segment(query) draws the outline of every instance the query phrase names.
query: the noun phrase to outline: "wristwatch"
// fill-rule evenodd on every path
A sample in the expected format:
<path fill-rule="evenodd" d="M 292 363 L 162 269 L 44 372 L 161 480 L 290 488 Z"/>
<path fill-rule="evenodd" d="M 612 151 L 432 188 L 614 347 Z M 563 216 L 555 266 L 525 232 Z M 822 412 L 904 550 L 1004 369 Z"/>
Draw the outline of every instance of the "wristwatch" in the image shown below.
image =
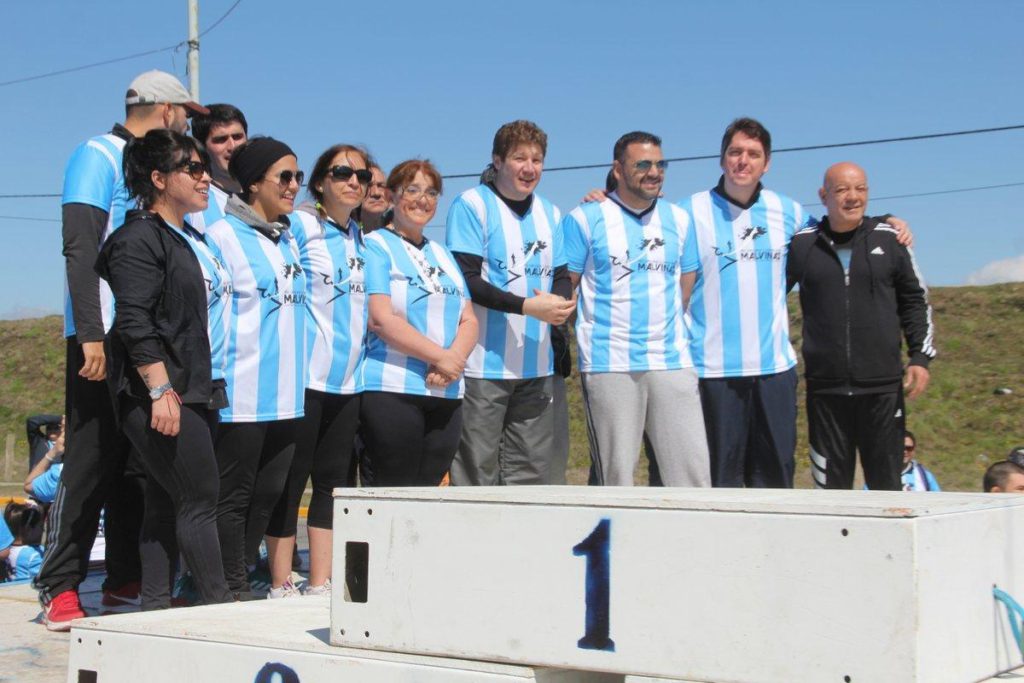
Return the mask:
<path fill-rule="evenodd" d="M 157 400 L 162 397 L 165 392 L 169 391 L 174 389 L 170 381 L 157 387 L 153 388 L 149 390 L 149 396 L 153 401 Z"/>

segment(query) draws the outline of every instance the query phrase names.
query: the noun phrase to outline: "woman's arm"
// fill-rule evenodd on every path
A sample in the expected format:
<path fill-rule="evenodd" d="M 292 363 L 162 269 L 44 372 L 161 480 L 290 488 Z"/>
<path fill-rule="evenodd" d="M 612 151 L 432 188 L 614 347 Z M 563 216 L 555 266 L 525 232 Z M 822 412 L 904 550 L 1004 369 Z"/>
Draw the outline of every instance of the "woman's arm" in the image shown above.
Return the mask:
<path fill-rule="evenodd" d="M 151 427 L 156 431 L 166 436 L 176 436 L 180 428 L 180 409 L 181 401 L 179 396 L 171 386 L 164 362 L 157 362 L 137 367 L 136 369 L 148 389 L 152 390 L 163 387 L 163 392 L 159 398 L 152 400 Z"/>

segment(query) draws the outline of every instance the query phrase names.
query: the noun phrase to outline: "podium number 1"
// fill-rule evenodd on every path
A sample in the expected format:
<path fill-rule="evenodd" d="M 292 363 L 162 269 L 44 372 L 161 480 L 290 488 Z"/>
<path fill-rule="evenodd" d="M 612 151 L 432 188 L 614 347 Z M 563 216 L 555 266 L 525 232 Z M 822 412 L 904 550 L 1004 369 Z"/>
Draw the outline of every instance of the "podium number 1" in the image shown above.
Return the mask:
<path fill-rule="evenodd" d="M 606 518 L 600 521 L 590 534 L 573 548 L 573 555 L 586 557 L 585 598 L 585 632 L 583 637 L 578 640 L 578 647 L 584 649 L 614 651 L 615 647 L 614 641 L 609 637 L 610 595 L 610 519 Z"/>

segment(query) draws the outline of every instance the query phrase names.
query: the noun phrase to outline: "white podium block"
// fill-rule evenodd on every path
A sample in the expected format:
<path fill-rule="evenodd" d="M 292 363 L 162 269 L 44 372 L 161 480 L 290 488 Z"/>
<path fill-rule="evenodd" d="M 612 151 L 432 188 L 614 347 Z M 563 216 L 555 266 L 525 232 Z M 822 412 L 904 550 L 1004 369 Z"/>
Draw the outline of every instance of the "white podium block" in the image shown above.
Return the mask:
<path fill-rule="evenodd" d="M 332 647 L 327 641 L 330 608 L 327 598 L 305 597 L 83 619 L 75 622 L 71 636 L 67 683 L 115 683 L 126 682 L 163 683 L 200 682 L 223 683 L 525 683 L 531 681 L 543 683 L 622 683 L 623 676 L 547 669 Z"/>
<path fill-rule="evenodd" d="M 839 683 L 976 681 L 1021 665 L 1004 610 L 992 597 L 993 585 L 1024 598 L 1024 497 L 1006 495 L 794 490 L 629 489 L 561 487 L 336 490 L 335 494 L 334 585 L 330 642 L 341 646 L 499 661 L 697 681 L 734 682 L 832 681 Z"/>

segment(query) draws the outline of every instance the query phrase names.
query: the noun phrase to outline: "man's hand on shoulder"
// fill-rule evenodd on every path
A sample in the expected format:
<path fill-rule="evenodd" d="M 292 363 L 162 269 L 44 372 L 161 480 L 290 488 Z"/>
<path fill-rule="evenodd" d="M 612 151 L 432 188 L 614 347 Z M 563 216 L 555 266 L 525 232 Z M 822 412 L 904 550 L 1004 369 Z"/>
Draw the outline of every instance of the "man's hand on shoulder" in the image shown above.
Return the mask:
<path fill-rule="evenodd" d="M 891 216 L 884 221 L 897 230 L 896 239 L 900 244 L 908 248 L 913 246 L 913 235 L 907 222 L 894 216 Z"/>

